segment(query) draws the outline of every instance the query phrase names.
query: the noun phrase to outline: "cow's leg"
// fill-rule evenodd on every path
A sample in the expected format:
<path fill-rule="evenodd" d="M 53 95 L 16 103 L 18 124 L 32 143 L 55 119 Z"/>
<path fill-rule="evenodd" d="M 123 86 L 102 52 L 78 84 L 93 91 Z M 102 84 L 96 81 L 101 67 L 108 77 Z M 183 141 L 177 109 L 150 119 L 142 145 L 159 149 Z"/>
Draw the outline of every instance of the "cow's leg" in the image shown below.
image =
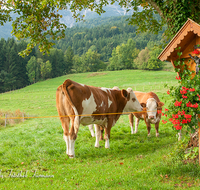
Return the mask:
<path fill-rule="evenodd" d="M 93 128 L 93 124 L 89 125 L 88 126 L 91 133 L 91 136 L 94 137 L 95 137 L 94 131 Z"/>
<path fill-rule="evenodd" d="M 63 139 L 65 140 L 66 144 L 66 153 L 68 156 L 69 152 L 69 125 L 70 121 L 69 117 L 62 117 L 60 118 L 63 130 Z"/>
<path fill-rule="evenodd" d="M 75 156 L 75 149 L 74 151 L 75 140 L 76 140 L 79 127 L 79 125 L 77 118 L 75 118 L 76 121 L 75 122 L 73 117 L 73 120 L 71 117 L 71 127 L 69 135 L 69 150 L 68 154 L 69 152 L 68 156 L 71 158 L 74 158 Z M 77 115 L 76 117 L 78 117 Z"/>
<path fill-rule="evenodd" d="M 104 128 L 102 127 L 100 127 L 100 132 L 101 130 L 100 136 L 100 140 L 103 140 L 103 136 Z"/>
<path fill-rule="evenodd" d="M 131 114 L 133 113 L 129 114 L 129 121 L 131 129 L 131 134 L 134 134 L 133 127 L 134 117 L 133 119 L 133 114 Z"/>
<path fill-rule="evenodd" d="M 66 154 L 69 155 L 69 135 L 64 135 L 63 138 L 65 140 L 66 144 Z"/>
<path fill-rule="evenodd" d="M 157 122 L 156 124 L 155 122 L 156 135 L 157 138 L 159 135 L 159 131 L 158 133 L 159 127 L 159 122 Z"/>
<path fill-rule="evenodd" d="M 136 117 L 135 118 L 135 129 L 134 133 L 137 133 L 138 131 L 138 127 L 140 119 Z"/>
<path fill-rule="evenodd" d="M 97 147 L 99 147 L 99 142 L 101 133 L 100 126 L 95 124 L 95 130 L 96 138 L 95 147 L 99 148 Z"/>
<path fill-rule="evenodd" d="M 150 133 L 151 127 L 150 123 L 146 123 L 148 132 L 148 136 L 150 136 Z"/>
<path fill-rule="evenodd" d="M 69 137 L 69 148 L 68 155 L 70 158 L 74 158 L 75 156 L 75 152 L 74 148 L 75 142 L 77 135 L 76 133 L 75 135 L 74 128 L 75 127 L 71 126 Z"/>
<path fill-rule="evenodd" d="M 113 121 L 111 118 L 110 121 L 109 119 L 106 127 L 105 125 L 105 132 L 104 136 L 105 142 L 105 148 L 110 148 L 109 140 L 110 138 L 110 133 Z"/>

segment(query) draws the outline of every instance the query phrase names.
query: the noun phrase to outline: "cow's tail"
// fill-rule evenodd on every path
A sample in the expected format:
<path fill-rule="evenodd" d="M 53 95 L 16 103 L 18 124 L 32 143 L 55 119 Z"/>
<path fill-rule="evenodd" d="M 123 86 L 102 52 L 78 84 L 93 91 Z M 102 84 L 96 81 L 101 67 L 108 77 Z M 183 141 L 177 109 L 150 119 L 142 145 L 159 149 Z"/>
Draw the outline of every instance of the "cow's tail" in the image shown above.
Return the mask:
<path fill-rule="evenodd" d="M 60 117 L 61 120 L 63 118 L 61 116 L 65 115 L 65 113 L 63 105 L 61 104 L 62 100 L 62 95 L 61 97 L 62 90 L 62 86 L 61 85 L 57 88 L 56 95 L 56 105 L 58 113 Z"/>
<path fill-rule="evenodd" d="M 71 97 L 69 93 L 68 88 L 70 85 L 73 85 L 71 80 L 69 79 L 67 79 L 62 85 L 62 90 L 67 98 L 69 103 L 74 111 L 75 115 L 74 124 L 75 133 L 77 134 L 78 133 L 79 125 L 80 124 L 79 121 L 79 115 L 77 110 L 72 101 Z"/>

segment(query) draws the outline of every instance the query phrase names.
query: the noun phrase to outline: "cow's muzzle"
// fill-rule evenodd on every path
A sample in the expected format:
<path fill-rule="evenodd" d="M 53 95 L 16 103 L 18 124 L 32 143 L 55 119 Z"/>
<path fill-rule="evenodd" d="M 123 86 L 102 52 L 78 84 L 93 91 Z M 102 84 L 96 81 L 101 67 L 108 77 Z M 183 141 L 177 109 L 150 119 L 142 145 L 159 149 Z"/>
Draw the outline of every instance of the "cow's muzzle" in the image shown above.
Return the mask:
<path fill-rule="evenodd" d="M 151 119 L 154 119 L 154 116 L 150 116 L 147 118 Z"/>

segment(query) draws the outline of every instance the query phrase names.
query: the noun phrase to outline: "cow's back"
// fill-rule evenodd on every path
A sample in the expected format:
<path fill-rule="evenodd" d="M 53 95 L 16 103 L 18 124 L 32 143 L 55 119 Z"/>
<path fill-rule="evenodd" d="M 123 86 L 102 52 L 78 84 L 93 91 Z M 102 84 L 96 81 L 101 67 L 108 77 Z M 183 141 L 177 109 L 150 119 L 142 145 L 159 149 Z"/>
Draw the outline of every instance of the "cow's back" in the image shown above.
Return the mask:
<path fill-rule="evenodd" d="M 149 98 L 153 98 L 157 101 L 155 102 L 160 102 L 160 101 L 157 95 L 153 92 L 149 92 L 145 93 L 147 92 L 134 91 L 135 94 L 140 103 L 146 103 Z"/>
<path fill-rule="evenodd" d="M 98 124 L 96 123 L 106 122 L 105 117 L 111 117 L 105 114 L 103 113 L 111 113 L 122 112 L 126 102 L 124 98 L 122 98 L 121 91 L 119 90 L 115 90 L 107 88 L 102 88 L 91 86 L 80 84 L 70 80 L 71 79 L 67 79 L 63 84 L 64 85 L 59 86 L 57 91 L 60 91 L 57 96 L 57 99 L 60 100 L 57 104 L 68 104 L 64 106 L 66 106 L 71 107 L 73 110 L 75 115 L 79 115 L 80 117 L 80 123 L 84 125 L 87 125 L 93 123 Z M 115 121 L 119 118 L 119 114 L 114 115 L 112 117 L 115 117 Z M 116 102 L 120 101 L 121 103 L 119 104 Z M 64 95 L 62 96 L 61 90 L 62 91 Z M 63 105 L 58 106 L 63 108 Z M 69 115 L 70 113 L 66 114 L 65 112 L 65 115 Z"/>

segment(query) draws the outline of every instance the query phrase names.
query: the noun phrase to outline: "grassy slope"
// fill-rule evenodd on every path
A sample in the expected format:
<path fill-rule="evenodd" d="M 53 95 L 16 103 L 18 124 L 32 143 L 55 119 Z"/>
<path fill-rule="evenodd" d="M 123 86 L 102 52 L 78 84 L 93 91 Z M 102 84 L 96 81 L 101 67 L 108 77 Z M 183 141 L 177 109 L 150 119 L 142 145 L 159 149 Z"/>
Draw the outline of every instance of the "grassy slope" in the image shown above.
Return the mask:
<path fill-rule="evenodd" d="M 38 118 L 27 120 L 25 122 L 12 127 L 1 128 L 0 133 L 0 189 L 103 189 L 175 189 L 180 189 L 191 186 L 191 189 L 195 189 L 200 185 L 199 178 L 195 176 L 199 173 L 199 168 L 194 165 L 186 165 L 172 164 L 168 155 L 172 152 L 177 141 L 176 133 L 171 128 L 169 124 L 160 124 L 160 137 L 156 139 L 154 127 L 152 125 L 151 137 L 147 138 L 147 131 L 144 122 L 140 123 L 138 134 L 131 135 L 127 116 L 123 115 L 113 128 L 111 132 L 110 149 L 104 149 L 104 141 L 100 141 L 101 149 L 94 148 L 95 139 L 90 137 L 89 128 L 81 126 L 75 146 L 76 159 L 70 159 L 65 155 L 66 147 L 63 138 L 61 123 L 58 118 Z M 162 71 L 155 72 L 143 71 L 127 71 L 121 71 L 97 73 L 89 73 L 69 75 L 49 80 L 32 85 L 20 90 L 2 94 L 0 96 L 0 104 L 2 110 L 9 110 L 13 111 L 19 109 L 31 115 L 44 116 L 57 116 L 55 104 L 55 95 L 56 89 L 67 77 L 80 83 L 97 86 L 108 87 L 118 86 L 120 89 L 124 88 L 131 87 L 135 90 L 157 92 L 160 98 L 165 104 L 166 108 L 169 101 L 162 83 L 166 82 L 175 85 L 175 73 Z M 13 170 L 12 174 L 24 176 L 27 171 L 27 177 L 23 178 L 16 178 L 9 176 L 9 169 Z M 40 178 L 32 177 L 35 170 L 37 175 L 44 175 Z M 50 178 L 43 178 L 49 174 Z M 54 174 L 54 178 L 50 177 Z"/>

